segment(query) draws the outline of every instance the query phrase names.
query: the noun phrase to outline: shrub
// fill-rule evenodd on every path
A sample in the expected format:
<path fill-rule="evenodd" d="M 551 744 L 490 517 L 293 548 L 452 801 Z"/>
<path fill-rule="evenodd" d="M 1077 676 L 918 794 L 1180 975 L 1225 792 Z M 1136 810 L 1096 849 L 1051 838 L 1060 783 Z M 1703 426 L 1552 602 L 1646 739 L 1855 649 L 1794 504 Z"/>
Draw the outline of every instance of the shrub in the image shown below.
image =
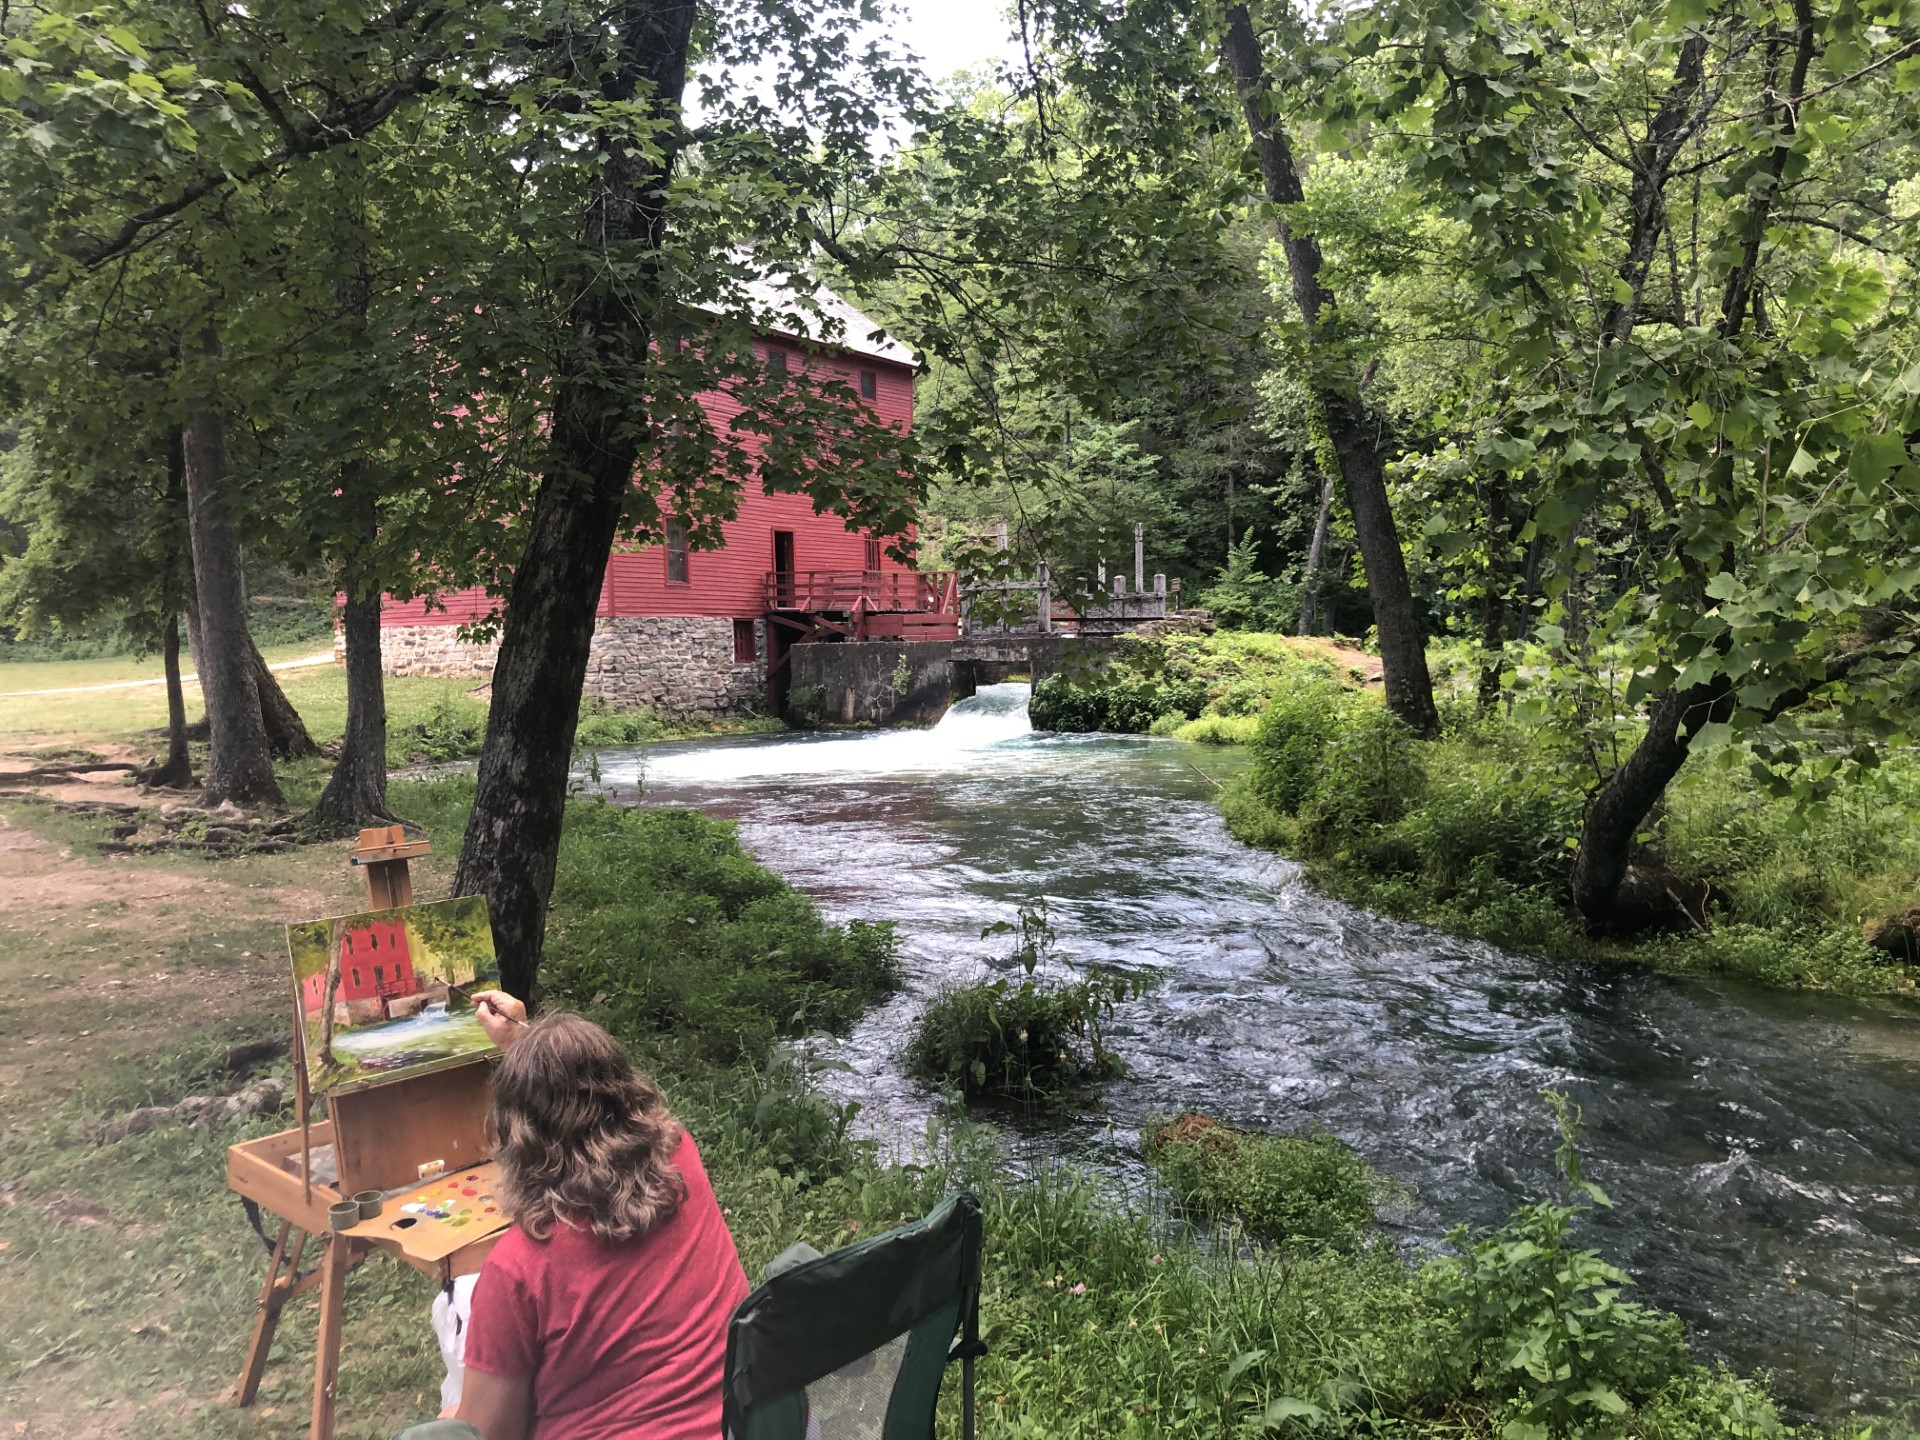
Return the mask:
<path fill-rule="evenodd" d="M 1029 703 L 1029 718 L 1036 729 L 1083 733 L 1100 732 L 1147 734 L 1161 717 L 1173 714 L 1183 721 L 1197 716 L 1208 701 L 1205 686 L 1198 679 L 1145 676 L 1120 672 L 1076 682 L 1063 674 L 1052 675 L 1034 686 Z"/>
<path fill-rule="evenodd" d="M 1197 603 L 1211 613 L 1220 626 L 1231 630 L 1291 632 L 1299 622 L 1302 586 L 1296 581 L 1259 572 L 1256 543 L 1250 534 L 1230 550 L 1227 564 L 1210 587 L 1197 594 Z"/>
<path fill-rule="evenodd" d="M 390 763 L 439 763 L 477 755 L 484 740 L 488 708 L 483 702 L 464 696 L 442 695 L 419 721 L 409 725 L 394 726 L 390 731 L 388 749 Z"/>
<path fill-rule="evenodd" d="M 1078 1083 L 1122 1072 L 1122 1061 L 1104 1045 L 1103 1027 L 1118 1001 L 1143 992 L 1143 981 L 1117 975 L 1099 974 L 1073 981 L 1036 980 L 1036 970 L 1061 959 L 1053 950 L 1055 935 L 1043 901 L 1020 910 L 1017 923 L 997 922 L 982 929 L 982 938 L 1006 934 L 1017 936 L 1013 950 L 1001 963 L 1024 969 L 1024 980 L 999 979 L 950 989 L 933 998 L 916 1023 L 907 1054 L 909 1069 L 925 1081 L 957 1090 L 969 1098 L 993 1097 L 1026 1101 L 1056 1097 Z"/>
<path fill-rule="evenodd" d="M 1117 1002 L 1135 992 L 1130 982 L 1114 977 L 1098 976 L 1074 982 L 1046 982 L 1029 977 L 1018 982 L 1004 979 L 951 988 L 934 997 L 916 1023 L 907 1054 L 909 1068 L 924 1081 L 957 1089 L 969 1098 L 995 1097 L 1020 1101 L 1056 1098 L 1077 1084 L 1121 1072 L 1123 1062 L 1104 1044 L 1103 1025 Z"/>
<path fill-rule="evenodd" d="M 784 715 L 788 722 L 797 728 L 807 729 L 819 727 L 827 723 L 825 686 L 820 685 L 794 686 L 788 693 L 784 707 Z"/>
<path fill-rule="evenodd" d="M 669 729 L 656 715 L 646 711 L 615 711 L 598 702 L 588 701 L 582 707 L 576 731 L 574 746 L 576 752 L 604 747 L 609 748 L 644 744 L 661 738 Z"/>
<path fill-rule="evenodd" d="M 1346 691 L 1334 711 L 1334 722 L 1319 750 L 1311 791 L 1298 808 L 1301 848 L 1309 855 L 1347 853 L 1356 861 L 1386 872 L 1417 870 L 1420 856 L 1407 839 L 1391 828 L 1419 802 L 1425 781 L 1425 758 L 1412 731 L 1375 696 Z"/>
<path fill-rule="evenodd" d="M 1252 744 L 1254 759 L 1251 785 L 1257 797 L 1283 815 L 1294 816 L 1321 782 L 1324 756 L 1348 699 L 1347 692 L 1329 680 L 1315 679 L 1280 690 L 1262 714 Z"/>
<path fill-rule="evenodd" d="M 1487 880 L 1497 879 L 1500 894 L 1514 887 L 1542 887 L 1563 893 L 1570 877 L 1572 853 L 1566 840 L 1577 834 L 1580 822 L 1580 793 L 1549 775 L 1503 764 L 1466 764 L 1440 766 L 1421 794 L 1419 808 L 1402 821 L 1403 831 L 1422 856 L 1426 877 L 1437 894 L 1445 898 L 1484 887 Z"/>
<path fill-rule="evenodd" d="M 1453 1343 L 1444 1358 L 1460 1385 L 1505 1405 L 1509 1419 L 1502 1433 L 1517 1437 L 1611 1433 L 1614 1418 L 1661 1390 L 1688 1368 L 1682 1328 L 1676 1319 L 1618 1297 L 1630 1278 L 1590 1250 L 1576 1249 L 1569 1242 L 1572 1223 L 1585 1205 L 1609 1205 L 1604 1193 L 1581 1175 L 1578 1147 L 1579 1111 L 1558 1093 L 1545 1091 L 1563 1135 L 1556 1163 L 1569 1195 L 1566 1203 L 1545 1202 L 1520 1208 L 1502 1227 L 1475 1238 L 1462 1227 L 1449 1236 L 1461 1254 L 1430 1261 L 1422 1274 L 1436 1305 L 1454 1321 Z"/>
<path fill-rule="evenodd" d="M 1146 1134 L 1146 1157 L 1164 1177 L 1183 1206 L 1200 1215 L 1233 1217 L 1250 1231 L 1279 1241 L 1300 1240 L 1347 1243 L 1374 1219 L 1374 1199 L 1381 1183 L 1371 1168 L 1340 1140 L 1321 1131 L 1295 1135 L 1239 1131 L 1202 1114 L 1186 1113 L 1169 1122 L 1150 1126 Z"/>
<path fill-rule="evenodd" d="M 554 894 L 555 913 L 568 916 L 550 932 L 544 981 L 549 994 L 591 1011 L 624 1034 L 660 1036 L 706 1060 L 764 1062 L 777 1039 L 817 1029 L 842 1030 L 897 982 L 897 943 L 891 925 L 853 921 L 843 928 L 826 922 L 812 902 L 744 854 L 733 827 L 689 811 L 620 809 L 581 802 L 570 807 Z"/>
<path fill-rule="evenodd" d="M 1257 735 L 1260 722 L 1256 716 L 1204 714 L 1200 718 L 1182 723 L 1170 730 L 1174 738 L 1196 743 L 1226 746 L 1249 745 Z"/>

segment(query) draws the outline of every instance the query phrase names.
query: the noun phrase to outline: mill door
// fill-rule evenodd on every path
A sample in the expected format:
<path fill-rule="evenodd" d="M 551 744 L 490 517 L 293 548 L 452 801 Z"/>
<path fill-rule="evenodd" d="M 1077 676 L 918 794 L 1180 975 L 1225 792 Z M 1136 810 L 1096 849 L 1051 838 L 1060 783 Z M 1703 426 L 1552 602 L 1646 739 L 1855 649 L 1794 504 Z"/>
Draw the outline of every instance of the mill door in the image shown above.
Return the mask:
<path fill-rule="evenodd" d="M 797 596 L 794 532 L 776 529 L 773 533 L 773 565 L 776 594 L 775 609 L 798 609 Z"/>

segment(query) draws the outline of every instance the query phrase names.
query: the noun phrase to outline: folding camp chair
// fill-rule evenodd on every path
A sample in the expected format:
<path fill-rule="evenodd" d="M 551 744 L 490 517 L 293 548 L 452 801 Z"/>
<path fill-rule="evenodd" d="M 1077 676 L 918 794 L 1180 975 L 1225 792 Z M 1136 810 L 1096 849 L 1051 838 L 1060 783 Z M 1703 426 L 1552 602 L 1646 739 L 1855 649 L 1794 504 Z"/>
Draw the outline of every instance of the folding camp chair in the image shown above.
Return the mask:
<path fill-rule="evenodd" d="M 979 1203 L 970 1193 L 952 1195 L 923 1220 L 775 1271 L 739 1305 L 729 1328 L 724 1385 L 724 1425 L 729 1440 L 932 1440 L 939 1387 L 950 1359 L 961 1359 L 963 1440 L 974 1440 L 974 1359 L 985 1352 L 977 1334 L 983 1227 Z"/>

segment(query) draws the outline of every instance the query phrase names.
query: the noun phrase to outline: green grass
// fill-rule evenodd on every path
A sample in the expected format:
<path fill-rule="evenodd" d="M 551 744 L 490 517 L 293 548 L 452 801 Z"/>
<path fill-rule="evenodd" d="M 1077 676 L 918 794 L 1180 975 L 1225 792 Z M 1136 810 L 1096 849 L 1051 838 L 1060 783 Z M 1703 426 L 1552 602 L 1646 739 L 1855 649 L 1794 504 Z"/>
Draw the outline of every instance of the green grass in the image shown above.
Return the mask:
<path fill-rule="evenodd" d="M 53 737 L 80 735 L 106 740 L 128 740 L 166 724 L 167 714 L 164 684 L 156 683 L 56 694 L 27 694 L 23 692 L 121 684 L 126 681 L 158 682 L 163 676 L 158 657 L 71 661 L 23 662 L 0 665 L 0 743 L 38 742 Z M 301 643 L 262 650 L 269 664 L 316 655 L 328 649 L 324 641 Z M 337 673 L 328 667 L 275 672 L 297 707 L 303 705 L 296 691 L 313 676 Z M 189 683 L 184 687 L 189 719 L 199 718 L 202 707 L 198 683 Z M 183 670 L 191 674 L 191 664 L 183 658 Z"/>
<path fill-rule="evenodd" d="M 1569 958 L 1640 963 L 1673 973 L 1736 976 L 1766 984 L 1870 996 L 1920 997 L 1920 970 L 1870 948 L 1862 937 L 1863 921 L 1907 906 L 1920 886 L 1920 828 L 1912 819 L 1920 791 L 1920 757 L 1901 751 L 1818 807 L 1775 798 L 1752 782 L 1734 752 L 1708 750 L 1691 758 L 1648 826 L 1639 855 L 1706 889 L 1713 899 L 1702 920 L 1678 932 L 1621 938 L 1591 934 L 1571 907 L 1572 842 L 1579 832 L 1584 787 L 1540 731 L 1454 705 L 1441 740 L 1416 741 L 1375 696 L 1311 677 L 1275 688 L 1260 716 L 1249 773 L 1229 784 L 1220 801 L 1232 831 L 1244 841 L 1297 856 L 1317 885 L 1352 902 L 1500 944 Z"/>
<path fill-rule="evenodd" d="M 1186 1114 L 1146 1129 L 1146 1154 L 1184 1208 L 1203 1218 L 1231 1218 L 1250 1232 L 1277 1241 L 1319 1241 L 1336 1244 L 1352 1243 L 1373 1220 L 1376 1197 L 1385 1194 L 1384 1182 L 1343 1141 L 1323 1132 L 1288 1134 L 1241 1131 L 1199 1114 Z"/>
<path fill-rule="evenodd" d="M 1617 1362 L 1640 1321 L 1588 1316 L 1594 1262 L 1529 1212 L 1514 1222 L 1533 1228 L 1489 1238 L 1494 1257 L 1533 1243 L 1539 1263 L 1517 1270 L 1444 1259 L 1414 1266 L 1384 1242 L 1260 1244 L 1242 1234 L 1198 1235 L 1150 1193 L 1131 1198 L 1067 1168 L 1019 1178 L 992 1131 L 953 1119 L 908 1144 L 910 1164 L 885 1165 L 847 1134 L 847 1112 L 811 1091 L 809 1048 L 781 1037 L 850 1018 L 888 979 L 876 932 L 837 927 L 740 852 L 728 825 L 670 812 L 628 814 L 578 801 L 571 806 L 553 907 L 549 993 L 617 1027 L 695 1135 L 750 1274 L 796 1239 L 829 1249 L 926 1211 L 954 1183 L 975 1188 L 988 1212 L 983 1322 L 991 1353 L 978 1366 L 983 1440 L 1081 1436 L 1403 1435 L 1492 1439 L 1540 1403 L 1541 1385 L 1506 1366 L 1507 1343 L 1560 1343 L 1580 1326 L 1608 1341 L 1572 1358 L 1572 1378 L 1619 1388 L 1625 1410 L 1597 1434 L 1662 1440 L 1786 1434 L 1762 1386 L 1697 1367 L 1678 1346 L 1627 1369 Z M 77 1142 L 78 1126 L 137 1096 L 116 1083 L 8 1130 L 0 1170 L 0 1413 L 54 1433 L 231 1440 L 304 1434 L 313 1307 L 290 1308 L 256 1410 L 236 1412 L 222 1394 L 236 1374 L 265 1257 L 224 1187 L 224 1146 L 285 1121 L 150 1133 L 96 1148 Z M 432 1282 L 378 1258 L 352 1277 L 339 1399 L 341 1440 L 370 1440 L 432 1410 L 439 1367 L 426 1321 Z M 148 1027 L 179 1039 L 145 1057 L 140 1101 L 167 1101 L 206 1083 L 209 1046 L 185 1018 L 161 1010 Z M 471 801 L 468 781 L 397 782 L 394 802 L 450 851 Z M 1575 1282 L 1543 1300 L 1526 1287 L 1564 1270 Z M 70 1022 L 84 1023 L 88 998 L 72 995 Z M 950 1384 L 941 1433 L 958 1423 Z"/>

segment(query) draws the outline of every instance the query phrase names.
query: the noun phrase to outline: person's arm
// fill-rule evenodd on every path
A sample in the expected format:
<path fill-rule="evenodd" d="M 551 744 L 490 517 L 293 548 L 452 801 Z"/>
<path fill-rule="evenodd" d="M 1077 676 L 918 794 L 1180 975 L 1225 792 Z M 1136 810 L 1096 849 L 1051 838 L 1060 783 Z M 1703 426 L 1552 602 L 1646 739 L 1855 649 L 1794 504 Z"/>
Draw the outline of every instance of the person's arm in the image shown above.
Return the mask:
<path fill-rule="evenodd" d="M 499 1376 L 469 1366 L 465 1371 L 460 1401 L 455 1417 L 472 1425 L 485 1440 L 528 1440 L 533 1414 L 533 1388 L 531 1378 Z"/>
<path fill-rule="evenodd" d="M 487 1036 L 502 1051 L 508 1050 L 528 1026 L 524 1002 L 502 991 L 485 991 L 473 996 L 476 1017 Z"/>

